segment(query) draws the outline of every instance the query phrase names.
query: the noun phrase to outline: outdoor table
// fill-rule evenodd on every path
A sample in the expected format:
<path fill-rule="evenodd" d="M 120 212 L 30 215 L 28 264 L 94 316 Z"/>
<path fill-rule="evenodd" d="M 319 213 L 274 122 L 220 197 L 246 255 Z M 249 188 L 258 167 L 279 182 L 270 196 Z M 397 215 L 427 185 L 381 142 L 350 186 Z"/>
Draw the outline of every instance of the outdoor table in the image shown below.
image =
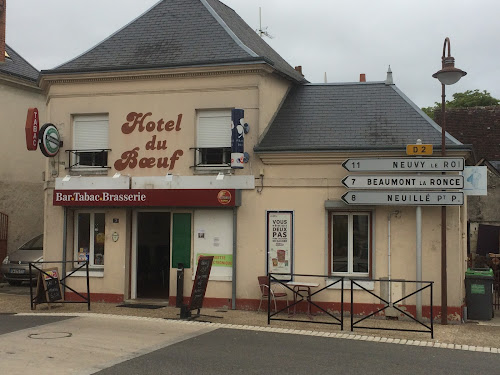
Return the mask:
<path fill-rule="evenodd" d="M 292 287 L 293 289 L 294 303 L 294 312 L 293 314 L 295 315 L 296 310 L 297 294 L 299 294 L 299 292 L 307 292 L 307 313 L 310 318 L 311 316 L 311 312 L 310 308 L 311 288 L 320 286 L 319 285 L 319 283 L 309 282 L 295 281 L 291 281 L 286 283 L 287 285 Z"/>

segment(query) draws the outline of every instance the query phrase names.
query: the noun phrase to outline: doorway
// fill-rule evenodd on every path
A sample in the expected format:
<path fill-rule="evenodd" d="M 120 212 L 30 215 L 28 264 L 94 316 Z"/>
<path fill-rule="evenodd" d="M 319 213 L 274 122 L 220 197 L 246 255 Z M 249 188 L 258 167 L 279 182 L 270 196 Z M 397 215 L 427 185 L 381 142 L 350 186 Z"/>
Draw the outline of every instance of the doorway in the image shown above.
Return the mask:
<path fill-rule="evenodd" d="M 137 219 L 137 298 L 164 299 L 168 300 L 169 296 L 170 264 L 170 235 L 171 217 L 170 212 L 138 212 Z"/>

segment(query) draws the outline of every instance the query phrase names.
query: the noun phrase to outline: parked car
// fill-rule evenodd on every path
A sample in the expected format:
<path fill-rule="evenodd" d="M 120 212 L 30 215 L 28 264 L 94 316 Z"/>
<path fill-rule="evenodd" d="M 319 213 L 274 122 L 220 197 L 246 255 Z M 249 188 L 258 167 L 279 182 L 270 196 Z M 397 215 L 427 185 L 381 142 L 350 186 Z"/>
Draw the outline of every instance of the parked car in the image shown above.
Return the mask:
<path fill-rule="evenodd" d="M 4 275 L 4 279 L 11 285 L 20 285 L 24 281 L 30 281 L 29 268 L 29 262 L 39 262 L 43 261 L 43 233 L 33 238 L 24 244 L 15 251 L 9 254 L 3 261 L 1 265 L 1 271 Z M 35 272 L 33 278 L 36 281 L 37 272 Z"/>

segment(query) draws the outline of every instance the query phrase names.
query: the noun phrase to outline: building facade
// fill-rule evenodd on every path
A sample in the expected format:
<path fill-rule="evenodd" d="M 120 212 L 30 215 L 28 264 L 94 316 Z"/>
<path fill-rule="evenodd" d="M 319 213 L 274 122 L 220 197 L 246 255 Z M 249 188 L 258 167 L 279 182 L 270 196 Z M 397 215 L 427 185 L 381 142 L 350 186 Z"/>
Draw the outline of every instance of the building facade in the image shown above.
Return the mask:
<path fill-rule="evenodd" d="M 89 260 L 91 299 L 118 302 L 131 299 L 152 298 L 173 303 L 176 296 L 176 272 L 180 263 L 185 269 L 184 290 L 190 291 L 199 255 L 215 255 L 204 306 L 256 309 L 261 299 L 256 277 L 272 272 L 318 275 L 310 279 L 322 286 L 339 277 L 356 278 L 369 290 L 384 293 L 374 279 L 391 278 L 415 280 L 415 207 L 396 203 L 411 198 L 402 193 L 392 205 L 349 205 L 341 198 L 347 191 L 342 182 L 347 173 L 342 164 L 348 158 L 405 157 L 406 145 L 422 139 L 424 143 L 440 145 L 440 129 L 388 80 L 380 82 L 317 85 L 309 84 L 299 70 L 291 67 L 256 34 L 235 12 L 216 0 L 162 1 L 88 52 L 52 70 L 42 71 L 40 84 L 47 96 L 47 121 L 55 125 L 64 144 L 56 156 L 48 158 L 45 185 L 45 259 L 75 262 L 62 270 L 66 273 L 83 261 Z M 448 319 L 460 321 L 464 295 L 463 277 L 466 264 L 466 209 L 462 205 L 448 208 Z M 423 207 L 423 280 L 440 281 L 440 207 Z M 337 311 L 341 291 L 331 286 L 318 301 L 328 309 Z M 380 301 L 358 292 L 356 311 L 367 313 Z M 469 149 L 448 136 L 449 156 L 467 158 Z M 85 290 L 84 272 L 78 272 L 67 281 L 75 290 Z M 156 20 L 163 19 L 169 33 L 160 32 Z M 439 313 L 440 289 L 435 287 L 434 302 Z M 407 310 L 414 314 L 415 301 L 407 300 Z M 429 303 L 424 301 L 424 314 L 428 315 Z M 65 298 L 76 298 L 68 291 Z"/>

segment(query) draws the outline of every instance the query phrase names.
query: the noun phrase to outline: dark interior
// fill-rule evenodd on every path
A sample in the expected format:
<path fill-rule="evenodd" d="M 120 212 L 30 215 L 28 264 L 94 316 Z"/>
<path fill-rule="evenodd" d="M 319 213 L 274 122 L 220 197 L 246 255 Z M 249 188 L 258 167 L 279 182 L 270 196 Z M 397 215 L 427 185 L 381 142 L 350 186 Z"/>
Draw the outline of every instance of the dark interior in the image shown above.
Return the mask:
<path fill-rule="evenodd" d="M 138 217 L 138 252 L 137 275 L 137 298 L 147 298 L 168 299 L 169 295 L 170 250 L 170 220 L 171 216 L 169 212 L 139 212 Z"/>

